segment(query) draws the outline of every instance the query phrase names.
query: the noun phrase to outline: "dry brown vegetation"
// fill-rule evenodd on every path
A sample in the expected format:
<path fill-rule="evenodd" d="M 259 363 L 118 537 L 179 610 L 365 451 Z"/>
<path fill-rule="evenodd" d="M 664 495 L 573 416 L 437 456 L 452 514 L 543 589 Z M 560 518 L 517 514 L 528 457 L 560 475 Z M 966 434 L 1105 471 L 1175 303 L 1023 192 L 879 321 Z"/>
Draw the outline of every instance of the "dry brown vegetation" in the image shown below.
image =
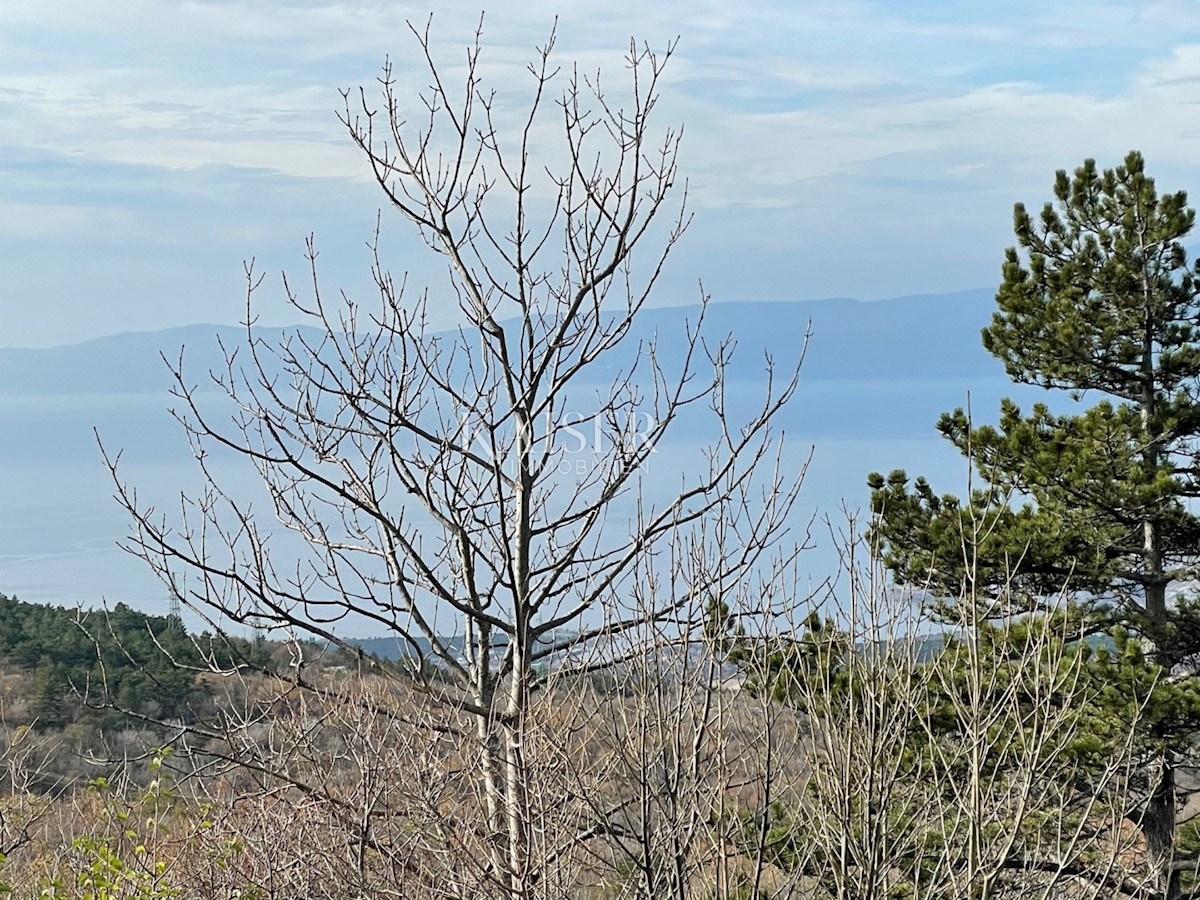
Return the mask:
<path fill-rule="evenodd" d="M 1091 775 L 1084 803 L 1066 744 L 1082 734 L 1070 697 L 1082 688 L 1065 633 L 1048 627 L 1021 638 L 1020 686 L 1008 680 L 983 653 L 969 653 L 950 670 L 919 656 L 912 640 L 929 620 L 868 580 L 852 580 L 839 595 L 854 598 L 843 625 L 860 648 L 882 640 L 884 647 L 837 658 L 816 653 L 790 669 L 786 691 L 769 689 L 781 671 L 743 657 L 742 672 L 757 689 L 730 690 L 713 646 L 657 637 L 657 652 L 624 659 L 602 679 L 551 672 L 533 694 L 522 725 L 531 809 L 528 898 L 849 898 L 1154 897 L 1136 830 L 1122 823 L 1134 760 L 1128 753 Z M 448 707 L 422 680 L 332 669 L 316 673 L 310 683 L 229 669 L 220 681 L 227 691 L 217 714 L 176 735 L 175 751 L 134 761 L 87 789 L 51 796 L 29 789 L 48 738 L 27 730 L 10 741 L 5 758 L 9 777 L 0 825 L 7 857 L 2 875 L 16 896 L 98 897 L 375 897 L 512 898 L 510 887 L 491 867 L 496 836 L 488 831 L 486 786 L 475 777 L 480 748 L 470 713 Z M 952 677 L 959 689 L 948 693 L 962 727 L 953 735 L 929 731 L 931 684 Z M 805 633 L 800 621 L 780 635 Z"/>

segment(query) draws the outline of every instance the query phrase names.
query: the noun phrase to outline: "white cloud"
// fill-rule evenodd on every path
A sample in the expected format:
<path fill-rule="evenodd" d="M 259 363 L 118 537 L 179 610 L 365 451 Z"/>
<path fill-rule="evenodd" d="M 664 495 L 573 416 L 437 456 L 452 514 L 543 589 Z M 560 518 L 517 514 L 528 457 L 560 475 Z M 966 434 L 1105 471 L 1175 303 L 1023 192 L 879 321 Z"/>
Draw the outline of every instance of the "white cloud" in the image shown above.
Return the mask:
<path fill-rule="evenodd" d="M 1133 8 L 1113 3 L 1085 15 L 1063 11 L 1024 22 L 1029 10 L 1014 8 L 1007 17 L 980 18 L 967 5 L 932 17 L 903 16 L 894 5 L 862 2 L 826 5 L 754 2 L 733 9 L 726 4 L 629 4 L 622 13 L 576 9 L 565 15 L 559 29 L 562 54 L 579 59 L 583 72 L 603 68 L 613 82 L 630 29 L 657 37 L 673 28 L 687 32 L 668 78 L 660 121 L 689 123 L 689 158 L 704 186 L 702 202 L 780 203 L 779 186 L 843 172 L 896 151 L 980 146 L 978 120 L 1005 118 L 1002 129 L 1019 134 L 1041 122 L 1042 101 L 1080 105 L 1048 85 L 981 84 L 955 52 L 974 44 L 982 66 L 1013 43 L 1093 44 L 1122 39 L 1137 18 Z M 390 49 L 398 84 L 428 84 L 404 20 L 425 21 L 424 11 L 413 4 L 193 2 L 170 4 L 141 0 L 99 6 L 85 0 L 72 0 L 60 5 L 0 3 L 0 13 L 10 25 L 44 37 L 42 67 L 0 75 L 0 85 L 10 91 L 4 141 L 28 147 L 69 149 L 115 160 L 184 169 L 210 162 L 266 168 L 290 175 L 333 174 L 362 177 L 332 117 L 340 84 L 367 77 Z M 549 4 L 531 4 L 486 17 L 485 70 L 502 89 L 515 79 L 553 20 Z M 463 44 L 474 31 L 477 16 L 469 4 L 451 3 L 438 10 L 431 34 L 450 81 L 462 72 Z M 1194 63 L 1183 47 L 1170 60 L 1145 67 L 1142 87 L 1161 86 Z M 80 57 L 54 47 L 55 34 L 91 38 L 94 48 Z M 116 64 L 115 44 L 133 43 L 160 48 L 126 64 Z M 804 174 L 786 175 L 791 148 L 799 148 Z M 942 60 L 924 52 L 931 42 L 947 47 Z M 199 65 L 209 51 L 218 65 Z"/>
<path fill-rule="evenodd" d="M 847 280 L 835 293 L 887 294 L 883 278 L 836 256 L 851 253 L 849 237 L 822 243 L 824 230 L 866 229 L 875 239 L 907 247 L 911 266 L 945 266 L 945 252 L 915 241 L 912 220 L 955 223 L 946 238 L 991 240 L 1007 227 L 1012 200 L 1040 202 L 1055 170 L 1091 156 L 1111 165 L 1133 146 L 1143 149 L 1164 187 L 1185 186 L 1193 171 L 1200 58 L 1200 14 L 1190 2 L 1045 4 L 1022 0 L 1011 3 L 761 0 L 646 3 L 616 0 L 561 9 L 557 59 L 588 74 L 600 69 L 612 98 L 628 88 L 624 59 L 631 34 L 661 47 L 678 34 L 682 40 L 662 83 L 659 126 L 686 125 L 682 163 L 696 208 L 714 211 L 710 230 L 716 242 L 725 218 L 739 223 L 726 245 L 752 248 L 703 262 L 744 272 L 764 244 L 741 239 L 760 222 L 772 245 L 811 240 L 822 249 L 805 262 L 812 280 Z M 28 226 L 26 237 L 97 228 L 153 235 L 157 204 L 172 191 L 182 209 L 213 191 L 247 192 L 229 173 L 272 181 L 248 202 L 256 218 L 229 222 L 221 234 L 262 235 L 278 220 L 295 229 L 303 196 L 319 189 L 330 204 L 362 204 L 368 172 L 335 119 L 339 88 L 362 83 L 372 95 L 379 65 L 389 53 L 409 118 L 421 116 L 415 93 L 430 82 L 404 19 L 423 25 L 428 11 L 410 2 L 209 0 L 0 2 L 0 155 L 23 161 L 0 182 L 0 202 Z M 529 96 L 528 61 L 562 6 L 535 0 L 490 12 L 484 22 L 484 73 L 497 91 L 497 124 L 509 134 Z M 78 205 L 47 167 L 61 157 L 163 176 L 153 200 L 114 183 L 106 191 L 107 227 Z M 478 19 L 478 5 L 454 0 L 440 4 L 430 33 L 444 77 L 457 84 Z M 537 158 L 561 159 L 557 120 L 552 114 L 532 135 Z M 272 219 L 270 202 L 293 211 Z"/>
<path fill-rule="evenodd" d="M 1138 79 L 1138 86 L 1147 90 L 1161 89 L 1172 92 L 1179 87 L 1194 91 L 1200 79 L 1200 42 L 1173 47 L 1167 56 L 1149 60 Z"/>

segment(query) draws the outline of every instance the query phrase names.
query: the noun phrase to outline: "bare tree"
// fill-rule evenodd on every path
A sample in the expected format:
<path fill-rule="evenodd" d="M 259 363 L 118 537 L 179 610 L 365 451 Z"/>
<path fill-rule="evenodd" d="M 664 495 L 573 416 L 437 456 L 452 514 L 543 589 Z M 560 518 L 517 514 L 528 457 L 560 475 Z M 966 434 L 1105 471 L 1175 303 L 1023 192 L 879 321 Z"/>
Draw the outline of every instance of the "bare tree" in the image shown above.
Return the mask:
<path fill-rule="evenodd" d="M 774 820 L 762 845 L 771 860 L 800 876 L 801 896 L 840 898 L 916 897 L 985 900 L 1002 897 L 1157 897 L 1151 875 L 1139 860 L 1136 834 L 1123 823 L 1132 796 L 1130 778 L 1137 769 L 1135 738 L 1146 699 L 1131 698 L 1133 722 L 1098 726 L 1092 718 L 1098 691 L 1082 641 L 1083 625 L 1070 615 L 1035 615 L 994 626 L 976 602 L 956 603 L 957 619 L 931 617 L 927 598 L 897 590 L 883 577 L 875 553 L 869 566 L 859 565 L 858 538 L 846 538 L 842 583 L 836 587 L 837 602 L 824 605 L 830 620 L 810 619 L 766 637 L 741 637 L 743 664 L 755 690 L 773 695 L 802 719 L 803 785 L 785 792 L 783 778 L 774 787 L 785 803 L 762 812 Z M 1098 766 L 1082 750 L 1100 740 L 1111 740 L 1111 750 Z M 852 517 L 848 534 L 860 530 Z"/>
<path fill-rule="evenodd" d="M 625 797 L 615 804 L 614 856 L 629 874 L 624 895 L 637 898 L 754 897 L 798 896 L 799 871 L 780 868 L 770 856 L 771 835 L 761 827 L 781 804 L 793 808 L 799 801 L 806 754 L 796 714 L 765 696 L 746 694 L 717 681 L 700 688 L 697 682 L 717 674 L 705 664 L 673 658 L 672 674 L 656 671 L 644 672 L 645 685 L 623 704 L 612 702 L 604 719 L 616 733 L 611 743 L 621 777 L 614 779 Z"/>
<path fill-rule="evenodd" d="M 200 495 L 184 497 L 173 522 L 144 505 L 113 469 L 119 498 L 136 523 L 128 545 L 187 603 L 219 626 L 231 622 L 341 644 L 348 630 L 392 633 L 410 654 L 404 702 L 347 689 L 341 701 L 381 717 L 380 741 L 430 741 L 442 784 L 453 784 L 457 803 L 477 797 L 479 817 L 454 864 L 482 852 L 474 875 L 423 886 L 450 896 L 550 896 L 544 875 L 568 845 L 611 830 L 604 810 L 556 787 L 543 749 L 570 746 L 553 729 L 553 706 L 535 702 L 547 671 L 561 684 L 652 650 L 633 639 L 650 633 L 659 644 L 675 643 L 702 625 L 703 613 L 773 559 L 785 563 L 799 548 L 785 543 L 801 475 L 784 467 L 772 420 L 795 391 L 798 361 L 780 374 L 766 358 L 767 390 L 753 410 L 728 408 L 723 376 L 734 346 L 728 336 L 711 343 L 700 336 L 704 309 L 684 334 L 663 336 L 676 350 L 669 365 L 656 338 L 631 347 L 634 324 L 689 221 L 677 168 L 680 131 L 650 127 L 664 67 L 672 54 L 630 44 L 628 95 L 618 104 L 594 74 L 562 73 L 552 60 L 553 35 L 529 68 L 530 101 L 517 121 L 481 79 L 479 36 L 468 51 L 462 85 L 451 87 L 433 53 L 428 28 L 413 30 L 430 86 L 412 98 L 385 64 L 378 99 L 347 91 L 341 119 L 391 206 L 448 265 L 445 288 L 415 297 L 388 272 L 375 232 L 372 273 L 378 296 L 369 303 L 329 295 L 318 280 L 316 244 L 308 243 L 311 282 L 302 293 L 284 276 L 286 299 L 320 334 L 300 331 L 269 347 L 250 326 L 263 276 L 247 265 L 247 338 L 213 377 L 238 410 L 231 421 L 212 415 L 180 363 L 173 367 L 182 421 L 208 485 Z M 710 414 L 714 438 L 701 466 L 683 474 L 653 471 L 654 449 L 687 409 Z M 214 453 L 232 453 L 256 468 L 271 499 L 271 515 L 221 488 L 209 465 Z M 431 333 L 425 311 L 451 295 L 465 323 L 449 338 Z M 235 730 L 249 728 L 251 718 L 208 736 L 237 760 Z M 272 533 L 276 522 L 305 542 L 299 559 Z M 278 679 L 312 687 L 300 658 Z M 643 487 L 678 479 L 666 500 Z M 431 796 L 422 801 L 445 822 L 447 808 Z"/>

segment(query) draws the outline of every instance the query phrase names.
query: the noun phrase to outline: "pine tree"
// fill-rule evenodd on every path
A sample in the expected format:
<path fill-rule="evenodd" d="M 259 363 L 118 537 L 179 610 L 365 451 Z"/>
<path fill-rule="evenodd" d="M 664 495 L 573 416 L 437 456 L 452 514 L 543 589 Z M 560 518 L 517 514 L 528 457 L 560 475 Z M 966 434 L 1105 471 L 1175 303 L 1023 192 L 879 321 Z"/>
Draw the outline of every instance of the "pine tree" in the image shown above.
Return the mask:
<path fill-rule="evenodd" d="M 1088 159 L 1072 176 L 1060 169 L 1054 184 L 1054 198 L 1036 217 L 1018 203 L 1014 215 L 1017 247 L 1007 249 L 994 317 L 982 341 L 1014 380 L 1097 401 L 1076 414 L 1060 414 L 1039 403 L 1027 412 L 1005 399 L 997 426 L 976 426 L 962 408 L 942 416 L 937 429 L 971 460 L 975 483 L 968 497 L 938 496 L 923 478 L 910 485 L 905 471 L 871 475 L 874 545 L 899 583 L 926 586 L 944 607 L 969 598 L 997 619 L 1033 611 L 1082 614 L 1096 631 L 1137 635 L 1139 654 L 1123 654 L 1155 676 L 1191 664 L 1200 650 L 1194 604 L 1169 605 L 1169 585 L 1195 577 L 1200 559 L 1200 521 L 1189 502 L 1200 493 L 1200 283 L 1181 242 L 1196 221 L 1184 192 L 1159 195 L 1139 153 L 1131 152 L 1120 167 L 1102 172 Z M 1187 714 L 1147 735 L 1149 799 L 1132 815 L 1146 837 L 1149 861 L 1161 897 L 1177 895 L 1179 878 L 1171 871 L 1176 828 L 1173 766 L 1190 747 L 1200 721 L 1186 702 Z M 1160 707 L 1177 687 L 1157 679 Z"/>

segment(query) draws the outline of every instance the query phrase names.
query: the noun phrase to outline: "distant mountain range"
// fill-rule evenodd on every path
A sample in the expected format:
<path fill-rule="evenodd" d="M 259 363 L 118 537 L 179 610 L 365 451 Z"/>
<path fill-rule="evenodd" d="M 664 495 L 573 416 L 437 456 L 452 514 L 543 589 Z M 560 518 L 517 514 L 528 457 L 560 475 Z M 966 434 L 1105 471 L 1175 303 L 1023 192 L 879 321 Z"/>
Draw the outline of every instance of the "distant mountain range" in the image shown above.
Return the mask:
<path fill-rule="evenodd" d="M 805 380 L 938 379 L 1003 379 L 1003 368 L 982 349 L 978 332 L 989 320 L 994 304 L 992 289 L 979 289 L 950 294 L 909 296 L 870 302 L 841 299 L 787 302 L 715 302 L 708 307 L 703 331 L 712 341 L 733 333 L 739 346 L 728 374 L 734 380 L 756 380 L 762 378 L 764 350 L 785 368 L 798 357 L 811 322 L 811 335 L 803 370 Z M 174 360 L 185 350 L 185 374 L 202 386 L 210 370 L 220 371 L 224 363 L 218 339 L 231 349 L 244 344 L 245 330 L 228 326 L 195 325 L 161 331 L 125 333 L 73 345 L 42 349 L 0 348 L 0 395 L 141 394 L 165 390 L 171 383 L 162 355 Z M 656 334 L 660 361 L 669 369 L 681 363 L 679 337 L 699 316 L 698 306 L 644 309 L 625 344 L 604 361 L 610 370 L 626 367 Z M 269 341 L 293 329 L 261 328 L 256 332 Z M 317 330 L 300 327 L 315 337 Z M 589 380 L 603 373 L 594 371 Z"/>

